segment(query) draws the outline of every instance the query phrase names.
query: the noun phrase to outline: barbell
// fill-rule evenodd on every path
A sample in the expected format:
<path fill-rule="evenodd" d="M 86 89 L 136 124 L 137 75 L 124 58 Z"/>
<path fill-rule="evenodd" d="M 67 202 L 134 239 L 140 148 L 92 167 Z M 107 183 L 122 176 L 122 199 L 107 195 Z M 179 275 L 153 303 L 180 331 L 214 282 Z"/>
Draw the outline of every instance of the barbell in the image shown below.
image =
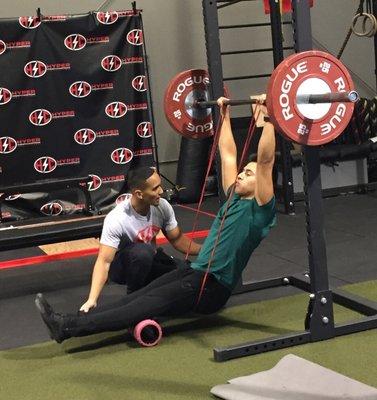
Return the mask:
<path fill-rule="evenodd" d="M 314 50 L 294 54 L 283 60 L 272 73 L 267 86 L 266 104 L 269 117 L 276 130 L 288 139 L 300 144 L 311 145 L 321 145 L 331 142 L 343 132 L 352 117 L 355 102 L 359 101 L 359 95 L 354 89 L 352 79 L 346 67 L 335 57 L 325 52 Z M 164 109 L 167 120 L 174 130 L 188 138 L 202 138 L 210 136 L 214 133 L 211 107 L 217 104 L 216 100 L 211 100 L 209 94 L 210 79 L 207 72 L 202 69 L 194 69 L 181 72 L 171 80 L 166 90 L 164 100 Z M 226 101 L 231 106 L 259 103 L 255 98 Z M 224 88 L 225 96 L 229 97 L 226 88 Z"/>
<path fill-rule="evenodd" d="M 345 102 L 356 102 L 359 98 L 358 94 L 355 90 L 350 92 L 329 93 L 319 94 L 301 94 L 296 96 L 296 104 L 317 104 L 322 103 Z M 234 106 L 241 105 L 258 104 L 259 100 L 255 98 L 248 99 L 242 99 L 236 100 L 232 99 L 224 100 L 223 103 L 225 105 Z M 206 108 L 218 105 L 217 100 L 211 100 L 207 101 L 201 100 L 195 100 L 192 104 L 186 103 L 187 107 L 196 108 L 194 107 L 202 108 Z"/>

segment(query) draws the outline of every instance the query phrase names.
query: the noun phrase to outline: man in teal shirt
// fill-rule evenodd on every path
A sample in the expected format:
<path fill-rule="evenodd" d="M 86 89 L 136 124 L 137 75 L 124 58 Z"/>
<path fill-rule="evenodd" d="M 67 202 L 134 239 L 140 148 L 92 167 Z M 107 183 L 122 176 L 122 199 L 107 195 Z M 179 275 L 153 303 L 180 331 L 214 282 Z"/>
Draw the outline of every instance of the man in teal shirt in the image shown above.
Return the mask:
<path fill-rule="evenodd" d="M 230 122 L 229 107 L 222 106 L 225 98 L 221 98 L 217 101 L 221 108 L 223 122 L 219 142 L 219 148 L 221 160 L 222 186 L 225 193 L 229 193 L 234 184 L 234 192 L 229 205 L 225 203 L 218 213 L 207 238 L 196 260 L 191 264 L 192 268 L 205 271 L 211 256 L 212 250 L 216 242 L 221 222 L 225 212 L 226 216 L 210 267 L 210 271 L 220 283 L 232 290 L 236 285 L 253 251 L 267 234 L 275 222 L 275 203 L 272 179 L 272 171 L 274 162 L 275 146 L 275 135 L 273 126 L 270 122 L 265 123 L 258 147 L 257 162 L 249 162 L 238 175 L 237 168 L 237 151 L 232 132 Z M 261 105 L 256 112 L 267 113 L 265 106 Z"/>
<path fill-rule="evenodd" d="M 229 107 L 223 105 L 225 98 L 220 98 L 218 102 L 223 119 L 219 142 L 219 150 L 221 159 L 222 185 L 224 192 L 233 196 L 220 209 L 197 258 L 194 262 L 172 271 L 158 278 L 145 287 L 126 296 L 117 302 L 106 306 L 93 307 L 79 314 L 59 314 L 54 311 L 41 293 L 36 296 L 35 303 L 48 329 L 51 337 L 59 343 L 71 337 L 88 335 L 105 331 L 119 330 L 134 326 L 143 320 L 163 316 L 181 316 L 191 311 L 206 314 L 215 313 L 225 305 L 246 266 L 251 254 L 275 223 L 275 202 L 272 175 L 275 152 L 275 133 L 273 125 L 269 122 L 265 122 L 258 147 L 257 162 L 249 162 L 239 174 L 237 170 L 237 151 L 231 128 Z M 265 107 L 260 105 L 261 113 L 266 113 Z M 200 290 L 206 275 L 204 290 Z M 210 262 L 209 274 L 206 274 Z"/>

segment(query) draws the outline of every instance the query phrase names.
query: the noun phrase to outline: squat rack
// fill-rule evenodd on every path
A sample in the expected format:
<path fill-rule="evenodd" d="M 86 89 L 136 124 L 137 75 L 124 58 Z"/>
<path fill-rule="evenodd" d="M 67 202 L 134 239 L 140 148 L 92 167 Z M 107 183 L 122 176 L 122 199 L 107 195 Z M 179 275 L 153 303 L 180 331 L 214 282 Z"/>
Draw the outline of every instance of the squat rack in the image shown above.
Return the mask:
<path fill-rule="evenodd" d="M 211 81 L 211 85 L 210 89 L 211 97 L 215 99 L 223 95 L 223 82 L 228 81 L 244 79 L 264 78 L 270 76 L 270 74 L 265 74 L 231 77 L 223 77 L 222 62 L 222 55 L 228 55 L 246 53 L 268 52 L 272 50 L 274 68 L 276 68 L 284 58 L 284 50 L 292 50 L 293 47 L 283 47 L 282 24 L 290 25 L 292 22 L 282 22 L 281 17 L 279 4 L 270 0 L 270 23 L 255 23 L 236 25 L 230 25 L 220 26 L 218 20 L 218 10 L 231 5 L 244 1 L 256 1 L 254 0 L 202 0 L 203 9 L 208 70 Z M 256 28 L 270 26 L 271 28 L 272 48 L 256 49 L 237 51 L 222 52 L 220 43 L 219 30 L 229 29 L 250 28 Z M 290 154 L 290 143 L 279 134 L 278 141 L 281 154 L 282 180 L 282 195 L 286 214 L 295 214 L 294 201 L 294 193 L 292 171 L 292 162 Z M 219 112 L 215 107 L 212 111 L 214 116 L 214 120 L 217 121 L 219 117 Z M 220 165 L 219 161 L 217 166 L 219 171 Z M 223 3 L 218 6 L 217 3 Z"/>
<path fill-rule="evenodd" d="M 339 336 L 377 328 L 377 303 L 338 289 L 332 290 L 329 287 L 326 248 L 324 233 L 324 220 L 320 166 L 319 147 L 303 146 L 303 168 L 307 234 L 309 266 L 309 273 L 282 277 L 247 284 L 242 286 L 242 291 L 259 290 L 286 285 L 290 285 L 310 293 L 304 331 L 231 346 L 214 349 L 214 357 L 216 361 L 224 361 L 244 356 L 257 354 L 269 351 L 306 343 L 319 341 Z M 225 0 L 202 0 L 203 8 L 209 69 L 212 85 L 212 98 L 217 98 L 223 94 L 222 69 L 219 49 L 220 45 L 218 34 L 217 2 L 225 3 Z M 292 0 L 293 14 L 292 24 L 294 33 L 295 51 L 300 52 L 312 49 L 311 21 L 309 4 L 309 0 Z M 341 324 L 334 324 L 333 302 L 365 315 L 360 319 Z M 271 14 L 271 24 L 280 31 L 280 15 L 279 4 L 273 0 L 270 0 Z M 274 56 L 274 63 L 282 56 L 281 52 Z M 231 4 L 242 0 L 228 1 Z M 218 110 L 214 110 L 215 118 Z"/>

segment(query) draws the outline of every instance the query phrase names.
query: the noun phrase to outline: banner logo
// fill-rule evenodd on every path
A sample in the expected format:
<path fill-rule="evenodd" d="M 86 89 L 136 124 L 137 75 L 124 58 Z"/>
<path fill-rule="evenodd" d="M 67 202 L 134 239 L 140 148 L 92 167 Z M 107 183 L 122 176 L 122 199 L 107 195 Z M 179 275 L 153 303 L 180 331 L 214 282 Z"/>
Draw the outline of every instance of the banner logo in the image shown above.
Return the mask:
<path fill-rule="evenodd" d="M 49 16 L 43 16 L 43 21 L 46 22 L 65 22 L 67 19 L 67 15 L 51 15 Z"/>
<path fill-rule="evenodd" d="M 153 149 L 151 148 L 142 148 L 144 149 L 134 150 L 134 157 L 144 156 L 148 156 L 153 154 Z"/>
<path fill-rule="evenodd" d="M 87 183 L 88 189 L 88 191 L 94 191 L 98 189 L 102 184 L 102 181 L 100 177 L 96 175 L 90 174 L 89 175 L 92 179 L 92 181 L 90 181 Z"/>
<path fill-rule="evenodd" d="M 12 98 L 12 93 L 6 88 L 0 88 L 0 106 L 3 105 L 7 104 Z"/>
<path fill-rule="evenodd" d="M 83 49 L 86 46 L 87 42 L 86 38 L 83 35 L 79 34 L 72 34 L 68 36 L 67 36 L 64 41 L 64 45 L 70 50 L 74 51 L 78 51 Z"/>
<path fill-rule="evenodd" d="M 27 29 L 34 29 L 38 27 L 41 23 L 40 18 L 39 20 L 37 16 L 22 16 L 24 17 L 19 17 L 19 24 L 23 27 Z"/>
<path fill-rule="evenodd" d="M 17 143 L 15 139 L 11 137 L 0 137 L 0 154 L 8 154 L 13 152 L 17 147 Z"/>
<path fill-rule="evenodd" d="M 140 76 L 136 76 L 132 81 L 132 87 L 136 90 L 140 92 L 143 92 L 147 90 L 146 85 L 146 77 L 143 75 L 138 75 Z"/>
<path fill-rule="evenodd" d="M 7 47 L 5 42 L 1 40 L 0 41 L 0 55 L 1 55 L 5 52 Z"/>
<path fill-rule="evenodd" d="M 17 144 L 17 146 L 23 147 L 24 146 L 32 146 L 41 145 L 41 138 L 39 137 L 28 137 L 26 138 L 20 138 L 16 140 Z"/>
<path fill-rule="evenodd" d="M 142 138 L 147 138 L 151 137 L 153 132 L 153 128 L 151 122 L 145 122 L 147 121 L 139 123 L 136 129 L 137 135 Z"/>
<path fill-rule="evenodd" d="M 125 164 L 131 161 L 133 157 L 133 153 L 130 149 L 126 148 L 116 148 L 111 154 L 111 158 L 114 163 L 119 164 Z"/>
<path fill-rule="evenodd" d="M 130 43 L 132 45 L 138 46 L 143 44 L 143 35 L 142 30 L 138 29 L 134 29 L 134 30 L 129 31 L 126 38 L 129 44 Z"/>
<path fill-rule="evenodd" d="M 45 74 L 47 70 L 47 66 L 43 62 L 36 60 L 35 61 L 31 61 L 26 64 L 24 68 L 24 71 L 26 75 L 32 78 L 37 78 L 41 77 Z"/>
<path fill-rule="evenodd" d="M 121 68 L 122 62 L 122 60 L 117 56 L 113 55 L 109 55 L 105 57 L 104 57 L 101 62 L 101 65 L 103 69 L 109 72 L 113 72 L 116 71 Z"/>
<path fill-rule="evenodd" d="M 70 85 L 69 90 L 70 94 L 75 97 L 78 98 L 83 98 L 87 96 L 91 93 L 92 89 L 91 85 L 87 82 L 83 81 L 77 81 Z"/>
<path fill-rule="evenodd" d="M 43 126 L 48 124 L 52 119 L 52 115 L 48 110 L 44 109 L 37 109 L 30 113 L 29 118 L 29 120 L 33 125 L 38 126 Z"/>
<path fill-rule="evenodd" d="M 109 25 L 115 23 L 118 19 L 118 13 L 115 11 L 109 11 L 105 12 L 97 12 L 96 15 L 98 21 L 102 24 Z"/>
<path fill-rule="evenodd" d="M 108 114 L 106 115 L 112 118 L 120 118 L 124 116 L 127 112 L 127 107 L 124 103 L 120 102 L 112 102 L 107 105 L 105 109 L 105 113 Z"/>
<path fill-rule="evenodd" d="M 57 165 L 57 161 L 53 158 L 48 156 L 44 156 L 37 159 L 34 163 L 34 167 L 37 172 L 42 173 L 50 173 L 56 169 Z"/>
<path fill-rule="evenodd" d="M 56 202 L 51 202 L 44 204 L 40 209 L 40 210 L 44 215 L 51 216 L 57 216 L 61 214 L 63 210 L 63 209 L 62 205 Z"/>
<path fill-rule="evenodd" d="M 38 78 L 44 75 L 47 71 L 62 70 L 69 70 L 71 66 L 70 67 L 70 63 L 58 63 L 46 64 L 39 60 L 34 60 L 27 63 L 24 68 L 24 71 L 26 75 L 32 78 Z"/>
<path fill-rule="evenodd" d="M 78 144 L 83 145 L 88 145 L 94 142 L 96 138 L 96 134 L 93 130 L 85 128 L 84 128 L 75 132 L 74 137 L 74 139 Z"/>

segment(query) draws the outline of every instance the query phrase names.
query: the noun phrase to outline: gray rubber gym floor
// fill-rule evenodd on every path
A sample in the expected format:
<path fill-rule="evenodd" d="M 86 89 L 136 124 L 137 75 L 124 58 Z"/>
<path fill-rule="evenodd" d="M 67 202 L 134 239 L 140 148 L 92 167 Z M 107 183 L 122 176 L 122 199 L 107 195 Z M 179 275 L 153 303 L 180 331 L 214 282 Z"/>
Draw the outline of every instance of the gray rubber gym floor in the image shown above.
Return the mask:
<path fill-rule="evenodd" d="M 91 272 L 95 257 L 85 257 L 38 265 L 0 271 L 0 350 L 42 342 L 49 339 L 46 331 L 34 306 L 34 297 L 37 292 L 42 291 L 57 310 L 63 312 L 74 312 L 85 300 L 88 293 Z M 324 199 L 325 219 L 325 229 L 330 287 L 335 287 L 377 278 L 377 192 L 366 194 L 354 194 Z M 299 201 L 296 205 L 296 215 L 288 216 L 278 211 L 278 224 L 255 252 L 251 258 L 243 277 L 244 281 L 253 281 L 308 271 L 308 262 L 304 203 Z M 288 286 L 232 296 L 227 305 L 247 303 L 297 293 L 297 289 Z M 175 205 L 177 219 L 184 232 L 191 232 L 195 213 Z M 113 284 L 107 284 L 101 297 L 101 302 L 108 303 L 124 295 L 126 288 Z M 33 254 L 33 249 L 1 253 L 1 259 L 18 258 Z M 206 211 L 216 212 L 218 208 L 217 198 L 207 198 L 202 209 Z M 213 219 L 209 216 L 202 216 L 196 230 L 208 229 Z M 179 255 L 168 245 L 164 245 L 165 251 L 173 255 Z"/>

